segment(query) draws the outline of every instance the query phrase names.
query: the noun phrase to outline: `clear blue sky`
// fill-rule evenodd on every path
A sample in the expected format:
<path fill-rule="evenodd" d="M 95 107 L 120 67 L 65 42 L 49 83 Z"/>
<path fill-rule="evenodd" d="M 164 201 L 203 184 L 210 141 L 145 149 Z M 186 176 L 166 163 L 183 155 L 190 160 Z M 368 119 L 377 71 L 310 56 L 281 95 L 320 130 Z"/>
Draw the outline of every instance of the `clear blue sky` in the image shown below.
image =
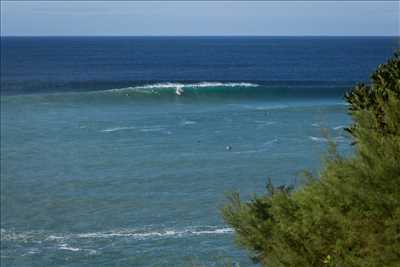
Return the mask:
<path fill-rule="evenodd" d="M 308 1 L 302 2 L 298 1 L 234 2 L 127 2 L 110 1 L 106 2 L 86 1 L 25 1 L 1 1 L 1 35 L 400 35 L 399 2 L 395 1 Z"/>

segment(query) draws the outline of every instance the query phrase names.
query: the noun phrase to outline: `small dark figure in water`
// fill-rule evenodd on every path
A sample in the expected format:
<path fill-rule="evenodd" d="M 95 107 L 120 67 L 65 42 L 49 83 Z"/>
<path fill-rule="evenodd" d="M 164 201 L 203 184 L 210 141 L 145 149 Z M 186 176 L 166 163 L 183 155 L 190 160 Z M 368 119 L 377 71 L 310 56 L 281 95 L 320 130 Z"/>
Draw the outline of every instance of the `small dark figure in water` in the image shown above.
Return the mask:
<path fill-rule="evenodd" d="M 228 145 L 227 147 L 226 145 L 226 150 L 229 151 L 233 148 L 232 147 Z"/>

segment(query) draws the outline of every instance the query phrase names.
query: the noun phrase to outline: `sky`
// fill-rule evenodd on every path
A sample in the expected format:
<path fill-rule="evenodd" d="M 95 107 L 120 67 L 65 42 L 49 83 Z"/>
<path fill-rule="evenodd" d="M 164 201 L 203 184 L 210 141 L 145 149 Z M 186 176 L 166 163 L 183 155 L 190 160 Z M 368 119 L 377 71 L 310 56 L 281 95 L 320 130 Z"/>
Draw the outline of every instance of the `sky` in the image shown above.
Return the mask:
<path fill-rule="evenodd" d="M 262 35 L 273 36 L 338 35 L 342 36 L 353 35 L 375 36 L 388 35 L 400 35 L 400 5 L 398 1 L 268 1 L 261 2 L 241 1 L 158 1 L 120 1 L 7 1 L 1 0 L 1 36 L 59 36 L 78 35 L 91 36 L 107 35 L 128 36 L 159 35 Z"/>

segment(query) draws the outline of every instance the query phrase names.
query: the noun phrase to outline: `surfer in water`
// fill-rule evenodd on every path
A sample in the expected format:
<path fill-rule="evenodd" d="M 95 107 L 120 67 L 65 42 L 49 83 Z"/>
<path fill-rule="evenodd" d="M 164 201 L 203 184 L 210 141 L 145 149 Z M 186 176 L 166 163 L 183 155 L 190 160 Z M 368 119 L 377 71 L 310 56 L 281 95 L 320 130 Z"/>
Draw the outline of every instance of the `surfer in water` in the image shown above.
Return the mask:
<path fill-rule="evenodd" d="M 182 96 L 184 92 L 183 87 L 184 86 L 177 86 L 176 89 L 176 93 L 178 96 Z"/>

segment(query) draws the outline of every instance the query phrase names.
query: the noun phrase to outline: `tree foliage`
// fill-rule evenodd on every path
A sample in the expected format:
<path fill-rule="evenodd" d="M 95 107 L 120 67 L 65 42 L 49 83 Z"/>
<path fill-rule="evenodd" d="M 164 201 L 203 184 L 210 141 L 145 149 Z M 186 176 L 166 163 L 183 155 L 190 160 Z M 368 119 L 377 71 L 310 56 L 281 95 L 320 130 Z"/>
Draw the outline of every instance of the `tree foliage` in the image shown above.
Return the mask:
<path fill-rule="evenodd" d="M 372 76 L 371 85 L 358 84 L 345 96 L 349 106 L 349 112 L 353 119 L 353 123 L 348 129 L 354 141 L 355 155 L 343 157 L 331 151 L 318 177 L 309 176 L 305 185 L 295 190 L 287 187 L 276 188 L 269 181 L 266 195 L 256 196 L 249 202 L 242 202 L 238 193 L 231 194 L 228 205 L 223 207 L 222 212 L 224 220 L 235 229 L 237 243 L 248 250 L 252 258 L 265 266 L 277 267 L 284 266 L 400 266 L 400 57 L 397 53 L 387 63 L 379 66 Z"/>

